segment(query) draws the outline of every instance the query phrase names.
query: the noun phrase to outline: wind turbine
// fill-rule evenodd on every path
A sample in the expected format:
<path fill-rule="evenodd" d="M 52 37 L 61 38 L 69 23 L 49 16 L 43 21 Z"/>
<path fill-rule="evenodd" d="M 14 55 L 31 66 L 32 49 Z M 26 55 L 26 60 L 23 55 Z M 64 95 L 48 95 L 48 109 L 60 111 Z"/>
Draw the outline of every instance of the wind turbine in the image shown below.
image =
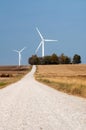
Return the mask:
<path fill-rule="evenodd" d="M 19 50 L 12 50 L 18 53 L 19 59 L 19 67 L 21 64 L 21 56 L 22 50 L 23 52 L 26 48 L 25 46 L 23 49 Z"/>
<path fill-rule="evenodd" d="M 45 42 L 55 42 L 59 40 L 55 40 L 45 39 L 44 38 L 37 27 L 36 28 L 36 29 L 41 39 L 41 41 L 37 49 L 36 50 L 36 54 L 39 49 L 41 45 L 42 47 L 42 57 L 44 57 L 44 46 Z"/>

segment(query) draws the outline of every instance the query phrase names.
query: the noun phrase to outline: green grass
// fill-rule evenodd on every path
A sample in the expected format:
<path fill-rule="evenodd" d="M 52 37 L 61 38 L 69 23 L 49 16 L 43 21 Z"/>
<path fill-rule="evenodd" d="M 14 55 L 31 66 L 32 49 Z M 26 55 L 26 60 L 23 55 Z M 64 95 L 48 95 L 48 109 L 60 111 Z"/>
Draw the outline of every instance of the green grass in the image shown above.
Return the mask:
<path fill-rule="evenodd" d="M 0 86 L 3 86 L 7 84 L 4 82 L 0 82 Z"/>
<path fill-rule="evenodd" d="M 6 82 L 0 82 L 0 89 L 5 87 L 7 84 Z"/>

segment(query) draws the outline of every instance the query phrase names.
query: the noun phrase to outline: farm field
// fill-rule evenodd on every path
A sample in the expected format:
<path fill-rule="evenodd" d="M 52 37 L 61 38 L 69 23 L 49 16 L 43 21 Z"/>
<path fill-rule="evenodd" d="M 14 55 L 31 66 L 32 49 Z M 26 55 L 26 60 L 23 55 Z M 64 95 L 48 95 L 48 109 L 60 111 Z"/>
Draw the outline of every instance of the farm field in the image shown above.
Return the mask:
<path fill-rule="evenodd" d="M 36 80 L 37 80 L 46 84 L 60 91 L 70 94 L 80 96 L 86 98 L 86 65 L 84 64 L 80 64 L 76 65 L 72 64 L 70 65 L 41 65 L 37 66 L 37 70 L 35 74 L 35 76 Z"/>
<path fill-rule="evenodd" d="M 6 86 L 19 80 L 27 73 L 31 70 L 31 66 L 19 66 L 21 67 L 17 66 L 0 66 L 0 89 L 6 87 Z"/>

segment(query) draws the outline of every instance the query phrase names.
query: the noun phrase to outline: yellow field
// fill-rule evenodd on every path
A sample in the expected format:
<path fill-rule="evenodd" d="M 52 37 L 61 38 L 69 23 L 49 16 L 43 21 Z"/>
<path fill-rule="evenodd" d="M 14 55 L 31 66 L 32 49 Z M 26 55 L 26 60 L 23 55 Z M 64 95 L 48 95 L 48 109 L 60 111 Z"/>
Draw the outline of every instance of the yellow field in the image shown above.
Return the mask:
<path fill-rule="evenodd" d="M 69 65 L 41 65 L 37 66 L 37 70 L 35 75 L 36 79 L 49 85 L 49 86 L 53 86 L 52 87 L 61 91 L 66 92 L 70 94 L 76 95 L 84 97 L 86 97 L 86 65 L 82 64 L 76 65 L 72 65 L 73 64 Z"/>

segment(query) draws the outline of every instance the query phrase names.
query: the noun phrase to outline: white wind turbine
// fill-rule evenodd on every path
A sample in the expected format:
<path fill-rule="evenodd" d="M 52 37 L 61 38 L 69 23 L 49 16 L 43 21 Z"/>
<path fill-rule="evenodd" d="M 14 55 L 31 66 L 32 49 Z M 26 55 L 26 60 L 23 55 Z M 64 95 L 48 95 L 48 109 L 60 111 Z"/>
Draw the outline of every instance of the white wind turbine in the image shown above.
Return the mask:
<path fill-rule="evenodd" d="M 45 42 L 55 42 L 59 40 L 56 40 L 44 39 L 42 35 L 36 26 L 36 29 L 41 39 L 41 41 L 37 49 L 36 50 L 36 54 L 39 49 L 41 45 L 42 47 L 42 57 L 44 57 L 44 46 Z"/>
<path fill-rule="evenodd" d="M 19 50 L 12 50 L 18 53 L 19 59 L 19 67 L 21 64 L 21 56 L 22 50 L 23 52 L 26 48 L 25 46 L 23 49 Z"/>

